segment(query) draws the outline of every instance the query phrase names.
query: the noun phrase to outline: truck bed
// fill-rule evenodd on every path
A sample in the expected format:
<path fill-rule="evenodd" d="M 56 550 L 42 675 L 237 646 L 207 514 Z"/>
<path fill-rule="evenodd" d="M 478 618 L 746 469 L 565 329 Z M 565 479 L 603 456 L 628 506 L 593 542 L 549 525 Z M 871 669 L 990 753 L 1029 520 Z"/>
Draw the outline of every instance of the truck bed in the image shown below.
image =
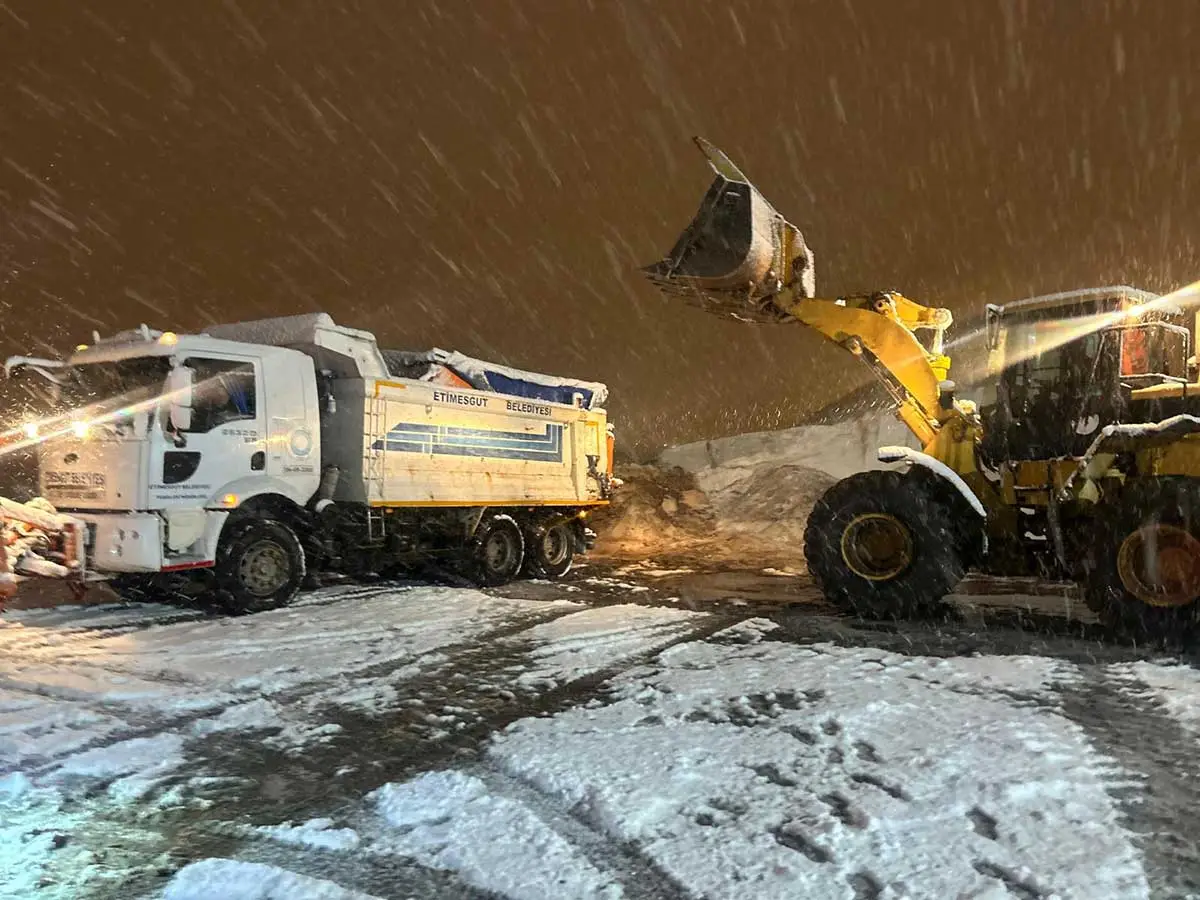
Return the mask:
<path fill-rule="evenodd" d="M 471 388 L 453 387 L 411 379 L 343 378 L 333 383 L 336 411 L 324 417 L 322 431 L 323 457 L 342 471 L 334 499 L 379 507 L 544 505 L 577 506 L 604 502 L 596 476 L 608 468 L 606 412 L 599 410 Z"/>

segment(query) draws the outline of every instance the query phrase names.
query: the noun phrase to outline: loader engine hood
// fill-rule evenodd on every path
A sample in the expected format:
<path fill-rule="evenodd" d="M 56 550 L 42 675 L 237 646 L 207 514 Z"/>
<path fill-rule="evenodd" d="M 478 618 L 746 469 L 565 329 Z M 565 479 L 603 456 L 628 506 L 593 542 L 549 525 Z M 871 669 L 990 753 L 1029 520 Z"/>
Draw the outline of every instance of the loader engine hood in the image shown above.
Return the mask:
<path fill-rule="evenodd" d="M 716 174 L 695 216 L 664 259 L 640 271 L 664 293 L 719 315 L 750 322 L 778 321 L 780 316 L 768 299 L 790 286 L 799 297 L 815 297 L 815 260 L 799 229 L 782 217 L 728 157 L 702 137 L 694 140 Z"/>

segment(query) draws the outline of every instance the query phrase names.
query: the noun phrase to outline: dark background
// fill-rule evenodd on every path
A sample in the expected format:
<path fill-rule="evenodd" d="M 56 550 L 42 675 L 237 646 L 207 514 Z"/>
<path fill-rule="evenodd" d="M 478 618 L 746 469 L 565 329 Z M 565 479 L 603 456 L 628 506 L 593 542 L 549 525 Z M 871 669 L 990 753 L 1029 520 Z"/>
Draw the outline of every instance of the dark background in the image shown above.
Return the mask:
<path fill-rule="evenodd" d="M 138 324 L 188 331 L 212 322 L 323 310 L 393 346 L 456 349 L 526 368 L 608 381 L 621 445 L 642 456 L 667 443 L 792 424 L 865 381 L 855 362 L 800 328 L 738 326 L 664 300 L 635 271 L 665 252 L 697 206 L 711 174 L 688 138 L 701 133 L 728 152 L 814 246 L 823 295 L 892 287 L 924 302 L 950 306 L 964 327 L 991 301 L 1115 281 L 1163 291 L 1199 278 L 1196 47 L 1200 4 L 1182 1 L 1132 2 L 685 0 L 384 0 L 360 2 L 2 0 L 0 12 L 0 344 L 5 352 L 45 352 Z"/>

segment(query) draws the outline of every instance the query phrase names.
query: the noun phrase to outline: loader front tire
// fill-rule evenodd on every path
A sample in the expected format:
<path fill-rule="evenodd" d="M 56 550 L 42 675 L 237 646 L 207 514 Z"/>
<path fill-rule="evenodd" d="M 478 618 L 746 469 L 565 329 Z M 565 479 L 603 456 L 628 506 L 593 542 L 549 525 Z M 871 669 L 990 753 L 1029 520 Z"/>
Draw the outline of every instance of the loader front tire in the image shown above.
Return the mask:
<path fill-rule="evenodd" d="M 270 519 L 254 519 L 244 522 L 227 525 L 219 545 L 215 565 L 216 585 L 223 604 L 230 612 L 242 614 L 258 612 L 284 606 L 296 596 L 305 577 L 306 569 L 304 551 L 296 534 L 284 523 Z"/>
<path fill-rule="evenodd" d="M 1095 535 L 1085 562 L 1085 599 L 1088 606 L 1114 635 L 1128 640 L 1159 645 L 1181 641 L 1193 631 L 1200 618 L 1200 480 L 1164 477 L 1133 483 L 1121 500 L 1097 514 Z"/>
<path fill-rule="evenodd" d="M 896 471 L 870 471 L 853 475 L 833 485 L 817 502 L 807 521 L 804 548 L 809 572 L 827 600 L 845 612 L 866 619 L 926 618 L 946 610 L 943 599 L 966 574 L 959 531 L 950 508 L 934 499 L 919 480 Z"/>

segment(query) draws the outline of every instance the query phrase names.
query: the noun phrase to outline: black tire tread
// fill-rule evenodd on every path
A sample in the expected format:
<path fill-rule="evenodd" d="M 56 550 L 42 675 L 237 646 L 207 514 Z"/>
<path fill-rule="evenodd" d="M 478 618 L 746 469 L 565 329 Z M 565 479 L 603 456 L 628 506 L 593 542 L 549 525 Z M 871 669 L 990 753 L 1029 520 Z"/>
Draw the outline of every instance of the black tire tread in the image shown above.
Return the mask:
<path fill-rule="evenodd" d="M 576 538 L 570 522 L 557 522 L 548 527 L 567 528 L 568 552 L 564 562 L 552 565 L 546 560 L 542 548 L 542 539 L 548 528 L 543 522 L 527 528 L 525 536 L 526 548 L 524 570 L 530 577 L 549 579 L 553 580 L 563 577 L 573 566 Z"/>
<path fill-rule="evenodd" d="M 947 612 L 944 598 L 962 578 L 966 569 L 961 550 L 961 531 L 951 508 L 935 499 L 920 481 L 895 470 L 875 470 L 853 474 L 830 487 L 814 506 L 805 529 L 804 550 L 810 574 L 826 599 L 843 611 L 867 619 L 922 618 Z M 888 512 L 900 518 L 913 536 L 916 551 L 914 562 L 907 572 L 888 582 L 871 582 L 854 574 L 841 559 L 840 542 L 846 516 L 872 511 Z"/>
<path fill-rule="evenodd" d="M 217 589 L 224 606 L 232 613 L 253 613 L 286 606 L 298 594 L 306 574 L 306 562 L 303 548 L 295 532 L 283 522 L 266 517 L 228 523 L 219 545 L 215 564 Z M 236 574 L 236 559 L 238 554 L 249 543 L 263 535 L 268 535 L 280 541 L 292 559 L 293 570 L 288 581 L 280 590 L 268 597 L 257 597 L 242 589 Z"/>
<path fill-rule="evenodd" d="M 1200 602 L 1183 608 L 1154 607 L 1143 603 L 1124 589 L 1118 573 L 1116 559 L 1121 542 L 1134 530 L 1154 520 L 1186 527 L 1194 535 L 1200 538 L 1200 479 L 1181 477 L 1142 478 L 1130 484 L 1119 499 L 1097 513 L 1093 540 L 1089 542 L 1090 552 L 1084 563 L 1084 601 L 1109 632 L 1122 639 L 1159 645 L 1172 644 L 1186 639 L 1195 629 L 1200 611 Z"/>
<path fill-rule="evenodd" d="M 519 575 L 525 563 L 526 550 L 525 533 L 512 517 L 505 514 L 496 514 L 484 518 L 477 529 L 472 546 L 472 574 L 475 581 L 482 586 L 493 587 L 501 586 L 510 582 Z M 519 543 L 518 562 L 509 572 L 494 572 L 490 571 L 483 557 L 484 547 L 488 537 L 495 528 L 512 529 Z"/>

